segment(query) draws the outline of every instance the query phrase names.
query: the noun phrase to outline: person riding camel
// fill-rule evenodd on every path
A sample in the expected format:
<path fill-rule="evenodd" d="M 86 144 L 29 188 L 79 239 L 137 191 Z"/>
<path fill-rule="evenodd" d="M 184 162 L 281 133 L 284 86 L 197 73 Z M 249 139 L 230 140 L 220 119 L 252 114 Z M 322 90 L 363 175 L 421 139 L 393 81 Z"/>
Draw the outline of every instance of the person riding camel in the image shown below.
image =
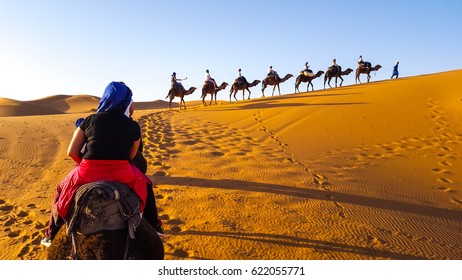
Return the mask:
<path fill-rule="evenodd" d="M 362 67 L 371 68 L 371 66 L 370 62 L 365 62 L 362 57 L 362 55 L 360 55 L 358 59 L 358 67 Z"/>
<path fill-rule="evenodd" d="M 78 188 L 86 184 L 100 180 L 106 180 L 125 184 L 133 190 L 140 200 L 140 207 L 144 217 L 159 233 L 163 235 L 152 189 L 152 181 L 139 169 L 131 163 L 138 151 L 141 141 L 141 132 L 139 124 L 130 117 L 133 112 L 132 91 L 122 82 L 111 82 L 106 88 L 98 106 L 96 113 L 90 115 L 78 124 L 68 147 L 67 154 L 77 164 L 59 184 L 52 205 L 52 213 L 45 233 L 45 237 L 40 243 L 48 247 L 60 228 L 70 216 L 73 198 Z"/>
<path fill-rule="evenodd" d="M 338 73 L 336 72 L 340 71 L 341 67 L 338 65 L 337 64 L 335 57 L 332 62 L 332 66 L 330 68 L 333 73 Z"/>
<path fill-rule="evenodd" d="M 211 82 L 213 84 L 214 88 L 215 91 L 218 87 L 215 80 L 212 78 L 210 74 L 208 69 L 206 70 L 205 79 L 206 84 L 207 82 Z"/>
<path fill-rule="evenodd" d="M 180 91 L 185 91 L 185 89 L 181 83 L 179 82 L 187 79 L 187 77 L 183 78 L 185 79 L 180 79 L 176 77 L 176 72 L 173 72 L 171 78 L 171 88 L 174 88 Z"/>
<path fill-rule="evenodd" d="M 245 83 L 246 80 L 244 76 L 242 76 L 241 72 L 241 68 L 239 68 L 238 71 L 238 76 L 235 80 L 235 81 L 237 84 L 241 84 Z"/>
<path fill-rule="evenodd" d="M 309 67 L 308 62 L 306 62 L 303 69 L 300 73 L 304 75 L 309 77 L 313 75 L 313 72 L 310 68 L 309 70 L 310 65 Z"/>
<path fill-rule="evenodd" d="M 270 66 L 267 73 L 267 78 L 272 77 L 276 80 L 278 79 L 278 76 L 276 71 L 274 71 L 272 66 Z"/>

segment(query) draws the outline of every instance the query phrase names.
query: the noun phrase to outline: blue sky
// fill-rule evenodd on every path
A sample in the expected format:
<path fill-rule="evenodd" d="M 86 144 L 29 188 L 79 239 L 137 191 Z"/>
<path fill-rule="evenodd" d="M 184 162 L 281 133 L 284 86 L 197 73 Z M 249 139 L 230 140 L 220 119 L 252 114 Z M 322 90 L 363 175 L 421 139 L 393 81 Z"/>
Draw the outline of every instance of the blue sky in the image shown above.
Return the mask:
<path fill-rule="evenodd" d="M 183 84 L 186 88 L 194 86 L 199 89 L 185 100 L 199 99 L 205 71 L 209 70 L 218 83 L 225 81 L 232 84 L 240 67 L 247 80 L 263 80 L 270 65 L 282 76 L 289 73 L 296 76 L 307 60 L 313 70 L 326 70 L 334 57 L 343 68 L 355 68 L 357 59 L 360 54 L 373 64 L 381 64 L 384 68 L 371 77 L 373 81 L 388 79 L 395 61 L 400 60 L 400 75 L 404 77 L 453 70 L 462 68 L 461 48 L 462 44 L 462 0 L 417 1 L 375 0 L 331 1 L 266 1 L 260 0 L 204 1 L 90 0 L 70 1 L 48 0 L 0 0 L 0 96 L 20 100 L 32 100 L 58 94 L 86 94 L 101 96 L 106 85 L 112 81 L 123 81 L 134 91 L 134 101 L 148 101 L 164 99 L 170 86 L 170 74 L 176 71 L 178 78 L 189 77 Z M 294 93 L 295 77 L 280 85 L 282 93 Z M 252 97 L 261 97 L 261 85 L 252 89 Z M 218 98 L 227 100 L 230 92 L 228 88 L 218 94 Z M 354 73 L 345 78 L 344 85 L 354 84 Z M 315 89 L 322 89 L 322 77 L 314 82 Z M 271 89 L 266 89 L 266 95 L 271 95 Z M 306 89 L 306 83 L 300 89 Z"/>

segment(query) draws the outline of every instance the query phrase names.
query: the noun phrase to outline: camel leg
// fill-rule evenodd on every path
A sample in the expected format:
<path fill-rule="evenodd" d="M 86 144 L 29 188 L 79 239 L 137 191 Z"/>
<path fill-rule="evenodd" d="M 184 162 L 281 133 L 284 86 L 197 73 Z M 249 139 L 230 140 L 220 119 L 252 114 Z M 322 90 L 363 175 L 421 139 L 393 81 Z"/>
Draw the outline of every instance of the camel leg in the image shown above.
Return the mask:
<path fill-rule="evenodd" d="M 307 85 L 307 91 L 308 93 L 309 89 L 310 84 L 312 84 L 310 80 Z M 313 87 L 312 86 L 312 88 L 313 88 Z"/>
<path fill-rule="evenodd" d="M 296 83 L 295 86 L 295 93 L 297 93 L 297 91 L 300 92 L 299 88 L 299 84 Z"/>
<path fill-rule="evenodd" d="M 186 107 L 185 102 L 183 96 L 180 101 L 180 111 L 182 106 L 183 104 L 183 106 L 186 111 Z"/>
<path fill-rule="evenodd" d="M 280 91 L 280 87 L 278 83 L 277 86 L 279 95 L 281 95 Z M 274 88 L 273 91 L 274 93 Z"/>
<path fill-rule="evenodd" d="M 249 91 L 248 100 L 250 100 L 251 91 L 247 88 L 248 93 Z M 244 95 L 244 90 L 243 93 Z"/>
<path fill-rule="evenodd" d="M 263 85 L 262 88 L 262 97 L 265 97 L 264 92 L 265 88 L 266 90 L 266 85 Z"/>
<path fill-rule="evenodd" d="M 371 77 L 370 74 L 367 74 L 367 82 L 369 83 Z"/>
<path fill-rule="evenodd" d="M 169 100 L 169 111 L 172 110 L 173 110 L 172 107 L 172 103 L 173 99 L 172 96 L 168 96 L 170 97 Z"/>
<path fill-rule="evenodd" d="M 342 86 L 344 80 L 343 79 L 340 75 L 339 77 L 340 81 L 341 79 L 340 86 Z"/>
<path fill-rule="evenodd" d="M 330 85 L 331 77 L 329 77 L 328 80 L 328 84 L 331 89 L 333 87 Z"/>

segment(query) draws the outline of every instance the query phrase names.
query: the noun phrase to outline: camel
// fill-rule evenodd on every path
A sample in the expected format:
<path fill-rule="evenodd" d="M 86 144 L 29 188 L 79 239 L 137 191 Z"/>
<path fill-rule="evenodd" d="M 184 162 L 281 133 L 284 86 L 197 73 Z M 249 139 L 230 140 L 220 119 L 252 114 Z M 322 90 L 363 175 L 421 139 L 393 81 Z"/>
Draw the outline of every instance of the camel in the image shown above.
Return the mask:
<path fill-rule="evenodd" d="M 357 85 L 358 82 L 361 83 L 360 78 L 360 74 L 367 74 L 367 82 L 369 82 L 371 77 L 370 74 L 370 72 L 374 71 L 378 71 L 378 70 L 383 67 L 381 65 L 377 65 L 373 67 L 367 67 L 363 65 L 358 65 L 358 67 L 356 70 L 356 76 L 355 81 Z M 370 66 L 370 63 L 369 64 Z"/>
<path fill-rule="evenodd" d="M 206 106 L 205 100 L 205 96 L 206 98 L 207 94 L 211 94 L 211 100 L 209 104 L 210 106 L 215 96 L 215 104 L 217 104 L 216 99 L 217 93 L 220 91 L 225 89 L 228 85 L 228 83 L 224 82 L 218 87 L 219 88 L 214 89 L 212 82 L 205 82 L 202 88 L 202 97 L 201 95 L 203 105 Z"/>
<path fill-rule="evenodd" d="M 276 87 L 277 86 L 279 94 L 280 96 L 280 89 L 279 84 L 284 82 L 294 76 L 291 74 L 287 74 L 284 78 L 280 79 L 279 75 L 276 74 L 275 76 L 270 76 L 265 78 L 262 83 L 262 97 L 265 97 L 264 92 L 267 86 L 272 85 L 273 87 L 272 96 L 274 96 L 274 92 Z"/>
<path fill-rule="evenodd" d="M 164 259 L 164 250 L 162 242 L 155 228 L 141 215 L 140 208 L 141 202 L 137 195 L 126 185 L 120 183 L 107 181 L 96 181 L 79 187 L 74 196 L 71 209 L 66 220 L 66 227 L 61 226 L 48 249 L 47 254 L 47 259 L 68 259 L 71 254 L 73 259 Z M 56 209 L 52 209 L 52 216 L 58 215 Z"/>
<path fill-rule="evenodd" d="M 54 260 L 78 259 L 83 260 L 120 260 L 124 259 L 143 260 L 164 260 L 164 249 L 162 241 L 153 227 L 143 218 L 135 233 L 135 239 L 130 241 L 126 257 L 125 252 L 127 241 L 127 229 L 109 230 L 87 236 L 83 235 L 76 235 L 76 254 L 72 257 L 73 246 L 71 237 L 66 234 L 66 227 L 62 227 L 47 250 L 47 260 Z"/>
<path fill-rule="evenodd" d="M 312 76 L 306 76 L 305 74 L 301 73 L 296 79 L 295 88 L 295 92 L 300 92 L 299 87 L 299 85 L 303 82 L 308 82 L 307 89 L 308 92 L 309 90 L 309 85 L 311 84 L 313 92 L 314 90 L 314 86 L 313 88 L 312 80 L 316 78 L 322 76 L 320 75 L 324 74 L 324 71 L 320 70 L 314 75 Z M 312 73 L 313 72 L 310 70 L 308 70 L 312 72 L 309 73 Z"/>
<path fill-rule="evenodd" d="M 238 82 L 238 80 L 239 78 L 235 80 L 235 81 L 231 87 L 230 94 L 230 103 L 231 101 L 231 95 L 234 94 L 234 97 L 237 102 L 236 93 L 240 90 L 242 90 L 243 94 L 243 100 L 245 99 L 244 94 L 245 96 L 245 91 L 246 89 L 249 93 L 248 99 L 250 99 L 251 92 L 250 92 L 249 88 L 257 85 L 262 81 L 258 80 L 254 80 L 252 83 L 248 83 L 245 77 L 241 77 L 242 81 L 243 82 Z"/>
<path fill-rule="evenodd" d="M 341 67 L 339 65 L 337 70 L 337 67 L 329 67 L 325 74 L 324 79 L 324 88 L 325 90 L 326 81 L 330 88 L 332 88 L 330 84 L 331 79 L 335 77 L 335 87 L 337 87 L 337 78 L 340 78 L 341 81 L 340 84 L 341 87 L 344 80 L 343 81 L 342 75 L 349 75 L 352 71 L 353 73 L 353 69 L 349 68 L 344 71 L 341 71 Z"/>
<path fill-rule="evenodd" d="M 172 110 L 172 101 L 174 98 L 175 97 L 180 97 L 180 103 L 179 107 L 181 111 L 182 105 L 183 104 L 184 105 L 184 109 L 186 109 L 186 105 L 184 100 L 184 96 L 192 94 L 196 89 L 195 87 L 191 87 L 187 90 L 186 91 L 183 87 L 173 86 L 169 91 L 167 96 L 165 97 L 168 98 L 169 98 L 169 110 Z"/>

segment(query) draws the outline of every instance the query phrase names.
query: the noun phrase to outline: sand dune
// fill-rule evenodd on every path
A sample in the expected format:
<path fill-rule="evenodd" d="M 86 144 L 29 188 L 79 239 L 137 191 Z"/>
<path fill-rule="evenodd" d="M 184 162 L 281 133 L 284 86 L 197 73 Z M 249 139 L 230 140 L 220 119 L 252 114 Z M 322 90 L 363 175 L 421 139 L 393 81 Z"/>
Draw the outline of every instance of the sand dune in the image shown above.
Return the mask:
<path fill-rule="evenodd" d="M 19 101 L 14 100 L 5 98 L 0 98 L 0 117 L 17 116 L 45 115 L 58 114 L 64 113 L 58 109 L 54 109 L 31 102 L 27 102 Z"/>
<path fill-rule="evenodd" d="M 99 97 L 88 95 L 77 95 L 73 96 L 67 95 L 55 95 L 36 100 L 28 101 L 21 101 L 4 98 L 0 98 L 0 117 L 22 116 L 39 115 L 47 115 L 69 113 L 90 113 L 96 111 L 100 100 Z M 145 102 L 134 102 L 134 105 L 137 110 L 143 110 L 168 108 L 168 102 L 157 100 L 159 101 Z M 173 103 L 177 106 L 177 103 Z"/>
<path fill-rule="evenodd" d="M 165 243 L 166 259 L 447 259 L 462 259 L 462 158 L 462 100 L 461 70 L 436 74 L 383 81 L 319 91 L 235 102 L 203 107 L 199 101 L 187 102 L 188 110 L 144 109 L 150 104 L 140 104 L 134 116 L 142 127 L 149 175 L 156 184 L 155 192 L 159 209 L 167 234 Z M 62 114 L 58 116 L 12 117 L 0 119 L 0 222 L 2 226 L 0 259 L 46 259 L 45 249 L 39 245 L 56 185 L 74 164 L 64 156 L 77 114 Z"/>
<path fill-rule="evenodd" d="M 56 95 L 33 101 L 31 102 L 51 108 L 54 108 L 61 111 L 65 113 L 83 113 L 90 112 L 95 109 L 96 109 L 99 103 L 100 98 L 95 96 L 87 95 L 78 95 L 74 96 L 62 95 Z"/>

